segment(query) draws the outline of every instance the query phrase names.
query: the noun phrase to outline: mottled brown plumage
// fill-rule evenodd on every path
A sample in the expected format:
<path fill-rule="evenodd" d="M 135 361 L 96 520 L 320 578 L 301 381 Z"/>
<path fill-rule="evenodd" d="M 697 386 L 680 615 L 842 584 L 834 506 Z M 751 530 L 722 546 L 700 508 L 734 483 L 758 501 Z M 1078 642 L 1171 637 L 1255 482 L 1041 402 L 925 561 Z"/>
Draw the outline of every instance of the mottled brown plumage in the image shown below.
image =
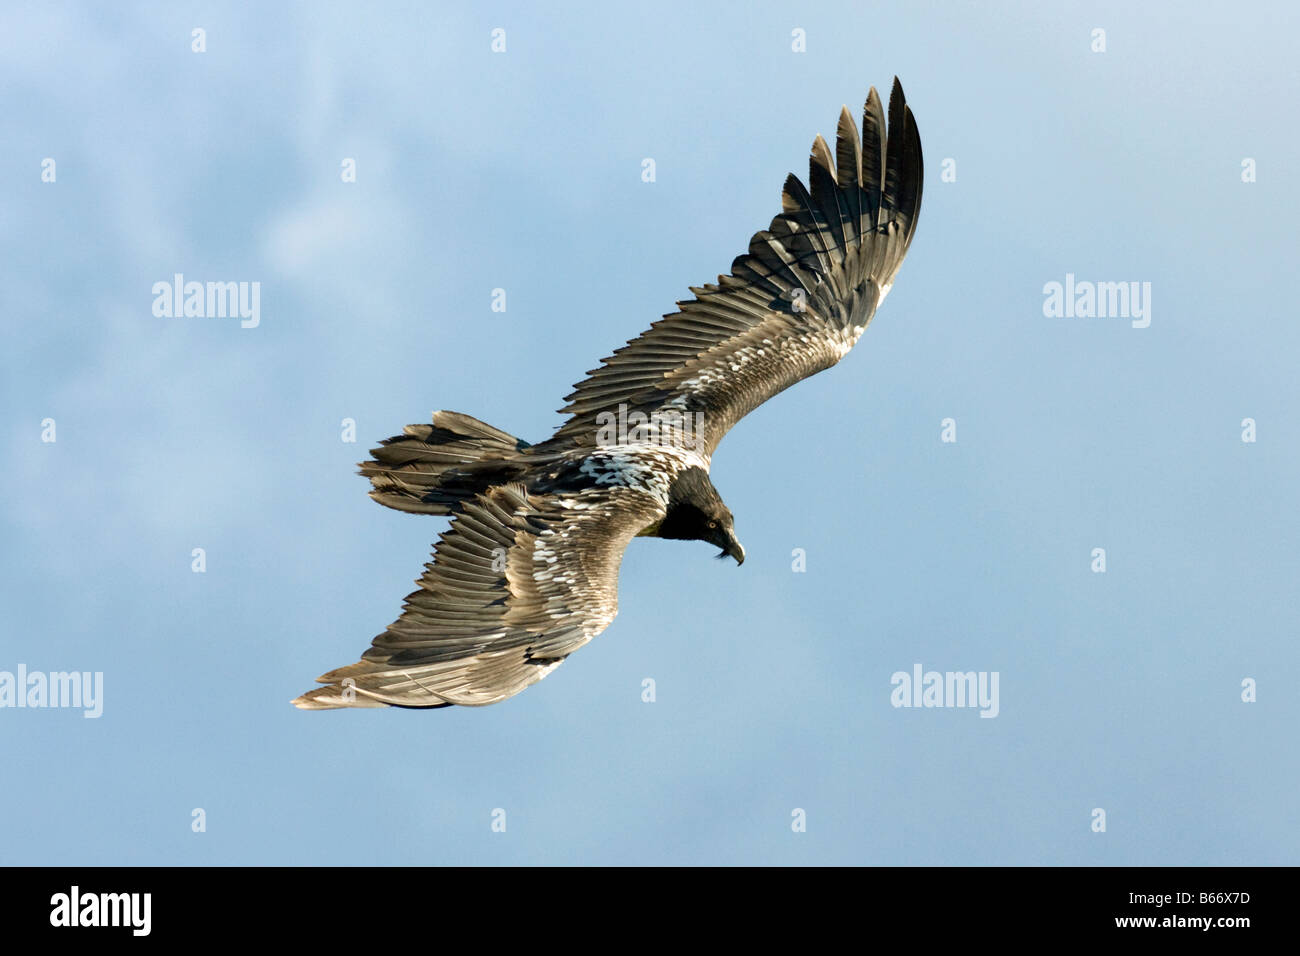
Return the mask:
<path fill-rule="evenodd" d="M 840 115 L 835 155 L 819 135 L 812 148 L 808 189 L 793 175 L 786 180 L 781 211 L 716 283 L 691 289 L 694 296 L 605 360 L 567 398 L 565 423 L 546 441 L 533 446 L 464 414 L 437 411 L 431 425 L 414 425 L 372 451 L 373 458 L 360 466 L 380 504 L 406 511 L 454 516 L 399 618 L 373 641 L 359 662 L 322 675 L 324 685 L 294 700 L 302 708 L 475 705 L 503 700 L 535 682 L 606 627 L 617 613 L 617 573 L 626 545 L 637 535 L 709 541 L 740 562 L 745 558 L 728 510 L 707 476 L 711 457 L 726 432 L 748 412 L 801 379 L 836 364 L 852 348 L 888 292 L 913 236 L 920 207 L 923 172 L 919 135 L 896 78 L 887 119 L 873 87 L 864 108 L 861 137 L 847 108 Z M 610 421 L 621 423 L 611 440 Z"/>

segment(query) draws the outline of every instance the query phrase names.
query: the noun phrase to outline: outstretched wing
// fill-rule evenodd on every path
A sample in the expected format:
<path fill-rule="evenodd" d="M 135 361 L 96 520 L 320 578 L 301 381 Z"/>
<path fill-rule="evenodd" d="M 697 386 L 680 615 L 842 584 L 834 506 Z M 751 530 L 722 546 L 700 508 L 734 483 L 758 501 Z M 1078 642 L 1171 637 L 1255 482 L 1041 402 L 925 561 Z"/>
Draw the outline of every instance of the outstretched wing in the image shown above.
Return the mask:
<path fill-rule="evenodd" d="M 317 680 L 326 684 L 293 701 L 304 710 L 343 707 L 482 705 L 500 701 L 535 683 L 611 623 L 617 613 L 617 577 L 624 550 L 636 533 L 664 516 L 664 506 L 649 493 L 625 487 L 590 488 L 565 495 L 530 495 L 521 484 L 496 486 L 468 501 L 439 540 L 417 590 L 407 597 L 402 615 L 374 640 L 359 662 L 327 673 Z"/>
<path fill-rule="evenodd" d="M 751 239 L 748 253 L 734 260 L 730 275 L 719 277 L 718 284 L 691 288 L 695 296 L 609 357 L 574 389 L 561 413 L 570 416 L 550 442 L 583 446 L 595 444 L 603 414 L 698 413 L 704 454 L 710 455 L 727 431 L 747 413 L 791 385 L 836 363 L 852 348 L 890 288 L 914 234 L 922 195 L 923 162 L 918 132 L 896 77 L 890 99 L 888 130 L 878 94 L 872 87 L 864 109 L 861 138 L 847 107 L 840 116 L 835 157 L 820 135 L 813 145 L 810 166 L 811 193 L 793 174 L 785 182 L 782 213 Z"/>

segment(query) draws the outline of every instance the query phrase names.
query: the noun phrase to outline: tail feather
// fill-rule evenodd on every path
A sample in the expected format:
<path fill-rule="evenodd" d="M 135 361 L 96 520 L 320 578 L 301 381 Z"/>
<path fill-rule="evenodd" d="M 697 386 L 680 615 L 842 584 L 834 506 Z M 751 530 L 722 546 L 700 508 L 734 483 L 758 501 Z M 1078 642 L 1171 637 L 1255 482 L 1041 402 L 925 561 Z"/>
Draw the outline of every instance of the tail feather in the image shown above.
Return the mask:
<path fill-rule="evenodd" d="M 372 460 L 359 463 L 360 474 L 369 478 L 372 484 L 371 497 L 384 506 L 407 512 L 441 515 L 451 514 L 458 503 L 482 491 L 486 486 L 515 480 L 528 469 L 523 459 L 528 443 L 465 414 L 437 410 L 432 417 L 432 424 L 406 426 L 403 434 L 382 441 L 380 447 L 371 450 Z"/>

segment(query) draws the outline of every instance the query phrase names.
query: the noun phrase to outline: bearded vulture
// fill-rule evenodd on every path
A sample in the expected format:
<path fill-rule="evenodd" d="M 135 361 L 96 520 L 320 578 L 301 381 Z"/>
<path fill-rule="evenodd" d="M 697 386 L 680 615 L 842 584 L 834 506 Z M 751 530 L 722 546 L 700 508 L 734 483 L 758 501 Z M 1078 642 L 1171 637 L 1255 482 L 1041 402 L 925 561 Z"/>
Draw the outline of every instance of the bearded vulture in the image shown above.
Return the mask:
<path fill-rule="evenodd" d="M 726 432 L 752 409 L 808 376 L 833 366 L 849 352 L 890 290 L 916 228 L 923 186 L 922 152 L 916 125 L 895 77 L 887 117 L 874 87 L 866 98 L 860 134 L 847 107 L 841 111 L 834 154 L 820 135 L 812 146 L 808 188 L 793 174 L 785 180 L 781 211 L 716 283 L 691 288 L 692 297 L 606 359 L 566 398 L 565 423 L 548 439 L 535 446 L 467 415 L 444 410 L 382 443 L 360 467 L 375 500 L 396 510 L 453 517 L 398 619 L 372 641 L 359 662 L 330 671 L 293 703 L 303 709 L 394 706 L 416 708 L 490 704 L 520 693 L 609 626 L 616 614 L 618 573 L 624 549 L 637 536 L 706 541 L 741 563 L 746 553 L 735 535 L 732 515 L 709 479 L 711 456 Z"/>

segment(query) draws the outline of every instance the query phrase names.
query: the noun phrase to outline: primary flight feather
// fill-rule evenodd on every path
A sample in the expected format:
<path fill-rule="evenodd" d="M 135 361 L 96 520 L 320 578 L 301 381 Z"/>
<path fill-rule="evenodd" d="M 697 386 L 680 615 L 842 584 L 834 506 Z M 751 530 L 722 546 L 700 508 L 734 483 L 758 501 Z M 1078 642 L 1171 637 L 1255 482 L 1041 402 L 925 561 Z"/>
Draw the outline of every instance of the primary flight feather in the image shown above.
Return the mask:
<path fill-rule="evenodd" d="M 690 289 L 694 296 L 606 359 L 566 398 L 565 422 L 548 440 L 534 446 L 459 412 L 435 412 L 431 425 L 413 425 L 383 443 L 361 467 L 377 502 L 403 511 L 453 516 L 399 618 L 374 640 L 359 662 L 325 673 L 317 687 L 292 701 L 299 708 L 482 705 L 505 699 L 536 682 L 612 623 L 617 611 L 617 577 L 624 549 L 636 535 L 709 542 L 740 563 L 745 558 L 730 513 L 708 477 L 711 457 L 725 433 L 751 410 L 795 383 L 835 364 L 853 347 L 891 287 L 914 233 L 921 201 L 923 172 L 920 138 L 896 77 L 886 116 L 874 87 L 867 97 L 860 131 L 846 107 L 840 115 L 834 154 L 819 135 L 812 146 L 808 187 L 792 174 L 785 182 L 781 211 L 716 283 Z"/>

